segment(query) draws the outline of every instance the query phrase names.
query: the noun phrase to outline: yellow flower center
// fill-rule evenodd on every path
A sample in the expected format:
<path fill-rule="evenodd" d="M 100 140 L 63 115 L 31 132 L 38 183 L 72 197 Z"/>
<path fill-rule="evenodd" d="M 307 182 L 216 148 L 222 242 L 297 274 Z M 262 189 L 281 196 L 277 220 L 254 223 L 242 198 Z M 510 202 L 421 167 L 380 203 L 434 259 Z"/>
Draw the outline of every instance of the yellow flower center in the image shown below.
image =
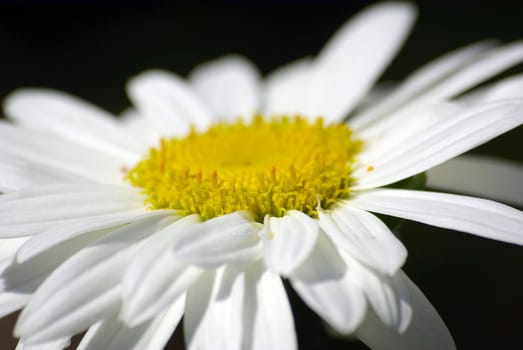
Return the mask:
<path fill-rule="evenodd" d="M 264 215 L 283 216 L 287 210 L 299 210 L 312 217 L 317 216 L 317 207 L 328 208 L 339 199 L 349 196 L 351 181 L 351 169 L 356 153 L 361 149 L 361 142 L 353 139 L 351 130 L 344 123 L 325 126 L 321 118 L 311 123 L 299 117 L 291 118 L 285 117 L 267 120 L 257 115 L 249 125 L 241 121 L 231 124 L 217 124 L 201 134 L 194 131 L 184 138 L 162 139 L 158 148 L 151 148 L 147 157 L 128 172 L 127 178 L 133 186 L 141 187 L 147 196 L 146 205 L 153 209 L 175 209 L 180 215 L 199 214 L 204 220 L 240 210 L 250 210 L 258 221 L 263 221 Z"/>

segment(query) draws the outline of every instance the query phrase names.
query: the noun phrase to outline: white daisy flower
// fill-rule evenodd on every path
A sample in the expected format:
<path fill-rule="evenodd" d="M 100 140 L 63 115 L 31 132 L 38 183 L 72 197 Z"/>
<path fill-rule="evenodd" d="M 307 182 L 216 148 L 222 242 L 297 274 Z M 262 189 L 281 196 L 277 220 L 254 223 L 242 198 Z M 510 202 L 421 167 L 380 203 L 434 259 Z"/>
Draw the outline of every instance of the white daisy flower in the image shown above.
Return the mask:
<path fill-rule="evenodd" d="M 86 331 L 79 349 L 162 349 L 182 317 L 188 349 L 296 349 L 297 343 L 293 318 L 282 280 L 287 279 L 303 301 L 337 332 L 355 335 L 373 349 L 454 349 L 454 342 L 435 309 L 401 270 L 407 256 L 406 248 L 374 213 L 394 216 L 512 243 L 523 244 L 523 214 L 519 210 L 491 201 L 458 195 L 394 188 L 388 185 L 424 172 L 523 123 L 522 77 L 464 95 L 470 88 L 523 60 L 523 42 L 497 47 L 487 41 L 459 49 L 419 69 L 387 96 L 363 108 L 360 103 L 402 44 L 417 13 L 410 4 L 384 3 L 366 9 L 341 28 L 315 58 L 289 64 L 262 80 L 252 64 L 240 56 L 228 56 L 197 67 L 187 80 L 166 72 L 148 71 L 131 80 L 128 87 L 135 107 L 120 121 L 100 109 L 60 92 L 38 89 L 16 91 L 5 100 L 5 112 L 15 123 L 0 123 L 0 244 L 1 275 L 0 314 L 4 316 L 22 308 L 14 333 L 21 338 L 19 349 L 62 349 L 73 335 Z"/>

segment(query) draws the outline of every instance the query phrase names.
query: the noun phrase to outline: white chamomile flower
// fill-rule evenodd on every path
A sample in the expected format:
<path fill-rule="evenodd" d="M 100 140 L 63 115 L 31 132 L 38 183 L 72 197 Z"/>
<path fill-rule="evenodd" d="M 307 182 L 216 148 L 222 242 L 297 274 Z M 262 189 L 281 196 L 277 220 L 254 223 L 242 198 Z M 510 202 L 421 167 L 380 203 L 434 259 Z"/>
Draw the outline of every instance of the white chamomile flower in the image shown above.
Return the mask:
<path fill-rule="evenodd" d="M 185 340 L 189 349 L 297 349 L 294 322 L 282 279 L 286 278 L 303 301 L 337 332 L 356 336 L 373 349 L 454 349 L 454 342 L 437 312 L 401 270 L 407 255 L 405 247 L 374 213 L 394 216 L 512 243 L 523 244 L 523 213 L 490 200 L 387 186 L 423 172 L 520 125 L 523 121 L 522 76 L 463 96 L 463 92 L 523 60 L 523 42 L 499 47 L 483 42 L 457 50 L 419 69 L 388 95 L 362 108 L 360 103 L 401 46 L 416 15 L 413 5 L 386 2 L 366 9 L 341 28 L 316 57 L 289 64 L 262 80 L 253 65 L 240 56 L 228 56 L 197 67 L 187 80 L 166 72 L 148 71 L 132 79 L 127 87 L 135 107 L 120 121 L 100 109 L 62 93 L 40 89 L 19 90 L 5 99 L 5 112 L 15 123 L 0 123 L 0 251 L 1 275 L 0 316 L 22 309 L 14 331 L 22 349 L 62 349 L 73 335 L 86 331 L 78 349 L 162 349 L 183 316 Z"/>

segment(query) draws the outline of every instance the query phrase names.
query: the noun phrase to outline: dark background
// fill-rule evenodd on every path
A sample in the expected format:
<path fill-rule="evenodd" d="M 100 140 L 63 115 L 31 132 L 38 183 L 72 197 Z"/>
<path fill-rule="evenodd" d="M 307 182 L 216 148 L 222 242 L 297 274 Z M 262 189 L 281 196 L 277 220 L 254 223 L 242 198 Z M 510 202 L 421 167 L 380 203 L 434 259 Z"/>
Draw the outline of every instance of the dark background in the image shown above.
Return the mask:
<path fill-rule="evenodd" d="M 38 2 L 0 3 L 0 97 L 19 87 L 45 86 L 73 93 L 117 114 L 129 105 L 124 89 L 125 82 L 131 76 L 147 68 L 164 68 L 184 75 L 197 63 L 231 52 L 243 54 L 255 61 L 264 74 L 284 63 L 306 55 L 315 54 L 334 31 L 349 17 L 370 2 L 366 1 L 309 1 L 257 2 L 183 3 L 151 2 L 147 4 L 115 2 L 98 3 L 53 1 L 46 3 Z M 405 270 L 423 291 L 442 316 L 454 337 L 459 349 L 521 349 L 520 335 L 523 324 L 523 248 L 455 232 L 447 231 L 413 223 L 403 225 L 402 237 L 409 250 L 409 257 Z M 419 3 L 420 17 L 406 46 L 384 75 L 383 80 L 399 81 L 409 72 L 435 57 L 455 48 L 481 39 L 494 38 L 507 42 L 523 38 L 523 2 L 496 1 L 488 3 L 437 1 Z M 301 349 L 366 349 L 362 344 L 345 342 L 328 336 L 319 320 L 299 302 L 295 302 L 296 321 Z M 478 148 L 475 152 L 522 161 L 523 135 L 520 128 Z M 12 318 L 0 320 L 0 349 L 14 348 L 14 341 L 9 337 Z M 519 65 L 509 73 L 523 73 L 523 66 Z M 178 347 L 177 342 L 171 342 L 172 348 Z"/>

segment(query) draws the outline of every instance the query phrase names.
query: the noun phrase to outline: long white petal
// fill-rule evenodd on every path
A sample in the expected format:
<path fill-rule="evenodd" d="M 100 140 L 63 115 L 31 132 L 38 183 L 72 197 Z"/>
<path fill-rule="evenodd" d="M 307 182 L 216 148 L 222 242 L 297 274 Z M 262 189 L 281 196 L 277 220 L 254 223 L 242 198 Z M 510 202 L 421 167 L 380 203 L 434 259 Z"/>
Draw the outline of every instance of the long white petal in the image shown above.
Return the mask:
<path fill-rule="evenodd" d="M 434 308 L 418 288 L 409 280 L 407 276 L 404 276 L 411 298 L 410 303 L 412 307 L 412 320 L 405 332 L 399 333 L 395 330 L 387 327 L 369 310 L 364 321 L 355 333 L 357 337 L 374 350 L 420 349 L 429 350 L 454 350 L 456 347 L 448 330 Z"/>
<path fill-rule="evenodd" d="M 314 64 L 313 78 L 310 82 L 308 93 L 303 98 L 301 102 L 307 115 L 325 117 L 327 121 L 340 121 L 349 113 L 359 100 L 369 89 L 395 55 L 403 43 L 409 31 L 416 16 L 416 10 L 412 5 L 404 3 L 385 3 L 372 6 L 364 10 L 339 29 L 322 50 Z"/>
<path fill-rule="evenodd" d="M 353 280 L 352 271 L 348 269 L 336 250 L 324 235 L 319 235 L 316 248 L 309 257 L 290 277 L 291 284 L 307 305 L 338 331 L 344 333 L 350 333 L 356 329 L 365 315 L 366 305 L 365 297 L 357 283 Z"/>
<path fill-rule="evenodd" d="M 523 100 L 508 100 L 471 107 L 456 115 L 445 118 L 431 127 L 423 131 L 397 148 L 391 155 L 383 154 L 383 161 L 377 161 L 372 164 L 366 163 L 365 159 L 360 159 L 363 166 L 353 172 L 353 176 L 357 179 L 357 183 L 352 189 L 359 190 L 373 188 L 389 184 L 419 173 L 469 150 L 523 123 Z M 370 165 L 375 169 L 370 172 L 366 169 Z"/>
<path fill-rule="evenodd" d="M 346 263 L 352 270 L 354 275 L 354 279 L 363 291 L 372 308 L 383 324 L 399 333 L 403 333 L 409 325 L 412 319 L 411 295 L 403 273 L 400 269 L 393 276 L 381 274 L 380 272 L 368 268 L 362 265 L 345 252 L 341 254 Z"/>
<path fill-rule="evenodd" d="M 24 191 L 20 191 L 14 199 L 12 195 L 0 196 L 0 227 L 27 224 L 44 223 L 84 218 L 99 215 L 110 214 L 143 208 L 143 196 L 130 188 L 116 187 L 98 188 L 101 186 L 93 186 L 89 188 L 85 184 L 82 189 L 77 191 L 73 185 L 70 192 L 60 193 L 51 193 L 39 196 L 24 195 Z M 54 188 L 54 185 L 46 188 Z M 42 191 L 46 190 L 42 186 Z M 7 232 L 2 234 L 6 236 Z"/>
<path fill-rule="evenodd" d="M 40 234 L 32 237 L 20 248 L 17 254 L 17 262 L 23 262 L 59 244 L 92 232 L 109 231 L 113 228 L 118 228 L 119 226 L 135 222 L 145 218 L 173 216 L 173 212 L 160 210 L 149 212 L 140 211 L 134 211 L 124 212 L 112 215 L 106 215 L 88 218 L 84 220 L 77 220 L 67 223 L 53 226 L 45 230 Z"/>
<path fill-rule="evenodd" d="M 494 43 L 488 42 L 479 42 L 451 52 L 423 66 L 419 69 L 415 71 L 402 83 L 397 87 L 385 98 L 373 104 L 367 109 L 351 118 L 349 122 L 350 126 L 356 130 L 361 130 L 385 115 L 392 112 L 406 104 L 418 95 L 420 95 L 427 89 L 435 85 L 466 64 L 476 59 L 479 54 L 492 47 Z"/>
<path fill-rule="evenodd" d="M 269 74 L 265 80 L 264 93 L 264 100 L 263 111 L 267 116 L 280 115 L 288 115 L 292 116 L 298 114 L 303 114 L 304 110 L 300 108 L 300 103 L 303 99 L 303 95 L 309 84 L 311 65 L 311 58 L 304 58 L 299 60 L 289 63 L 277 69 Z M 302 117 L 306 117 L 304 114 Z"/>
<path fill-rule="evenodd" d="M 155 129 L 154 125 L 150 121 L 150 120 L 133 108 L 129 108 L 121 113 L 119 118 L 123 128 L 125 128 L 128 133 L 132 135 L 136 138 L 142 140 L 142 142 L 152 147 L 156 147 L 161 139 L 161 133 Z"/>
<path fill-rule="evenodd" d="M 265 265 L 274 273 L 287 276 L 308 257 L 315 245 L 318 236 L 319 230 L 318 222 L 301 212 L 294 210 L 289 210 L 283 218 L 272 217 L 267 219 L 263 230 L 260 234 L 263 240 Z"/>
<path fill-rule="evenodd" d="M 459 102 L 468 104 L 490 102 L 503 99 L 523 98 L 523 74 L 519 74 L 502 80 L 493 84 L 490 84 L 482 88 L 473 90 L 473 91 L 458 98 Z"/>
<path fill-rule="evenodd" d="M 163 349 L 180 320 L 183 314 L 185 299 L 182 295 L 167 311 L 161 313 L 151 320 L 138 326 L 130 327 L 120 320 L 115 316 L 104 320 L 89 329 L 79 345 L 77 350 L 159 350 Z"/>
<path fill-rule="evenodd" d="M 245 304 L 244 336 L 242 349 L 262 350 L 297 349 L 297 344 L 296 335 L 292 313 L 283 284 L 279 276 L 265 270 L 262 264 L 254 264 L 245 273 Z"/>
<path fill-rule="evenodd" d="M 523 165 L 512 161 L 492 157 L 476 155 L 463 155 L 447 161 L 427 171 L 427 186 L 431 188 L 450 191 L 484 197 L 514 204 L 523 208 L 523 186 L 520 185 L 523 178 Z"/>
<path fill-rule="evenodd" d="M 384 273 L 392 275 L 404 264 L 407 256 L 407 250 L 384 223 L 372 214 L 347 205 L 335 209 L 328 213 L 320 211 L 319 216 L 320 227 L 336 244 L 341 249 L 342 249 L 361 262 Z"/>
<path fill-rule="evenodd" d="M 186 292 L 187 288 L 201 275 L 202 270 L 181 263 L 175 259 L 171 247 L 177 235 L 188 226 L 198 221 L 197 216 L 193 215 L 181 219 L 161 230 L 146 240 L 140 249 L 140 253 L 133 258 L 123 277 L 122 286 L 123 301 L 122 316 L 128 326 L 135 326 L 151 318 Z"/>
<path fill-rule="evenodd" d="M 185 310 L 184 326 L 185 338 L 188 349 L 206 349 L 227 350 L 242 349 L 241 342 L 244 325 L 242 321 L 244 317 L 243 312 L 244 279 L 239 269 L 223 268 L 216 273 L 209 272 L 202 276 L 187 293 Z"/>
<path fill-rule="evenodd" d="M 28 343 L 43 342 L 74 334 L 87 328 L 98 321 L 115 313 L 120 307 L 121 292 L 120 285 L 121 276 L 129 261 L 139 248 L 138 241 L 164 227 L 168 222 L 154 217 L 129 225 L 117 230 L 86 247 L 69 259 L 53 272 L 37 290 L 26 307 L 21 313 L 15 328 L 15 333 Z"/>
<path fill-rule="evenodd" d="M 191 126 L 195 126 L 199 130 L 205 130 L 213 120 L 213 115 L 198 98 L 187 83 L 183 79 L 168 72 L 158 71 L 147 71 L 135 77 L 128 83 L 127 90 L 138 111 L 150 119 L 163 136 L 184 136 L 189 131 Z"/>
<path fill-rule="evenodd" d="M 368 139 L 375 138 L 379 138 L 383 133 L 397 125 L 403 124 L 404 118 L 415 112 L 420 106 L 439 102 L 455 96 L 469 89 L 495 75 L 522 61 L 523 61 L 523 42 L 517 42 L 512 44 L 490 50 L 479 59 L 457 72 L 413 100 L 407 105 L 371 126 L 360 131 L 361 136 Z"/>
<path fill-rule="evenodd" d="M 230 121 L 234 121 L 240 117 L 244 120 L 250 120 L 255 112 L 259 112 L 259 108 L 261 95 L 260 88 L 260 74 L 254 65 L 244 57 L 236 55 L 229 55 L 198 66 L 189 74 L 189 79 L 199 95 L 220 119 Z"/>
<path fill-rule="evenodd" d="M 64 338 L 53 341 L 41 344 L 35 345 L 29 345 L 23 343 L 25 342 L 19 341 L 19 342 L 16 347 L 15 350 L 61 350 L 67 348 L 71 344 L 69 336 Z"/>
<path fill-rule="evenodd" d="M 261 256 L 261 243 L 257 234 L 261 225 L 253 221 L 248 212 L 233 212 L 235 213 L 225 215 L 211 219 L 202 223 L 194 224 L 178 234 L 173 244 L 174 252 L 176 259 L 189 264 L 193 264 L 203 267 L 217 267 L 225 263 L 238 264 L 242 264 L 254 261 Z"/>
<path fill-rule="evenodd" d="M 29 301 L 31 296 L 34 292 L 47 277 L 53 271 L 68 258 L 90 243 L 102 236 L 103 232 L 93 232 L 88 234 L 57 245 L 23 262 L 17 262 L 13 259 L 4 267 L 0 277 L 0 316 L 4 316 L 23 307 Z M 16 254 L 15 250 L 12 254 Z"/>
<path fill-rule="evenodd" d="M 131 136 L 117 123 L 115 118 L 108 113 L 86 102 L 62 92 L 46 89 L 23 89 L 11 93 L 4 102 L 4 108 L 7 116 L 11 118 L 24 127 L 37 130 L 47 130 L 69 140 L 106 153 L 110 153 L 132 162 L 137 160 L 141 153 L 146 149 L 146 145 Z"/>
<path fill-rule="evenodd" d="M 128 166 L 124 160 L 106 153 L 101 152 L 76 144 L 57 136 L 37 130 L 31 130 L 15 126 L 9 123 L 0 120 L 0 153 L 16 158 L 20 158 L 27 161 L 73 174 L 80 177 L 90 179 L 96 182 L 107 183 L 121 183 L 123 176 L 121 170 L 122 166 Z"/>
<path fill-rule="evenodd" d="M 422 191 L 417 191 L 394 189 L 379 189 L 360 193 L 350 200 L 347 204 L 361 209 L 408 219 L 431 225 L 457 230 L 492 239 L 523 245 L 523 212 L 505 205 L 488 200 L 450 194 Z"/>
<path fill-rule="evenodd" d="M 0 192 L 7 193 L 30 187 L 52 184 L 77 183 L 90 183 L 91 180 L 77 176 L 63 170 L 59 170 L 40 164 L 38 164 L 16 157 L 0 154 Z"/>

